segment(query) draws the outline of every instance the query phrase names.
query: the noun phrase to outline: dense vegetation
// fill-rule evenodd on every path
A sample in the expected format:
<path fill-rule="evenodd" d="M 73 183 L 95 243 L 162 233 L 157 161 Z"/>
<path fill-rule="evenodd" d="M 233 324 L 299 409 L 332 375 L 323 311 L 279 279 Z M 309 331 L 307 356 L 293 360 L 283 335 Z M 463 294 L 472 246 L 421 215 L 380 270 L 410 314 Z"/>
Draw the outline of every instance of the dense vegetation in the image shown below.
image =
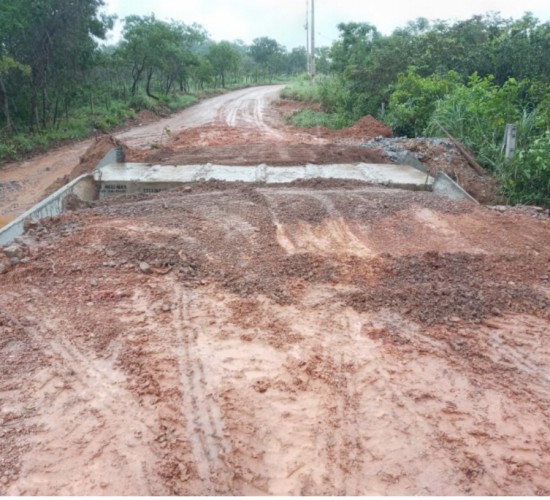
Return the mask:
<path fill-rule="evenodd" d="M 84 137 L 96 130 L 105 131 L 143 109 L 176 109 L 197 100 L 190 93 L 201 94 L 213 89 L 268 82 L 306 71 L 306 50 L 298 48 L 289 52 L 274 40 L 266 37 L 255 39 L 250 47 L 241 42 L 213 42 L 201 25 L 160 21 L 154 15 L 142 17 L 132 16 L 123 19 L 122 40 L 114 46 L 107 46 L 104 41 L 115 20 L 100 13 L 104 0 L 35 0 L 28 2 L 17 0 L 1 0 L 0 5 L 0 160 L 15 159 L 25 153 L 44 148 L 52 141 Z"/>
<path fill-rule="evenodd" d="M 482 164 L 501 178 L 504 191 L 512 202 L 536 203 L 550 205 L 550 41 L 550 23 L 542 23 L 529 13 L 519 20 L 502 19 L 499 15 L 491 14 L 459 22 L 431 21 L 421 18 L 387 36 L 381 35 L 375 27 L 367 23 L 349 23 L 339 25 L 340 37 L 331 48 L 328 56 L 331 63 L 329 75 L 318 79 L 318 85 L 310 92 L 306 81 L 299 81 L 287 90 L 287 94 L 299 99 L 320 101 L 326 114 L 310 113 L 295 117 L 301 123 L 345 126 L 368 113 L 388 123 L 399 136 L 442 135 L 438 123 L 473 150 Z M 518 148 L 514 157 L 506 161 L 501 150 L 506 123 L 518 124 Z"/>

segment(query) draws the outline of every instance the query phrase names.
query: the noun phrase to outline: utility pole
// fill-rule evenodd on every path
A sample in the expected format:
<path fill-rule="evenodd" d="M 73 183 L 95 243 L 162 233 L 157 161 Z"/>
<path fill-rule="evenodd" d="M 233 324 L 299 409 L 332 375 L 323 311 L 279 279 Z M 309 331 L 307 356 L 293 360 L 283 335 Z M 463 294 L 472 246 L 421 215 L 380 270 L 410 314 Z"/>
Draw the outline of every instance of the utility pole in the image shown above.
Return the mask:
<path fill-rule="evenodd" d="M 306 0 L 306 21 L 305 25 L 306 35 L 306 43 L 307 65 L 307 70 L 308 74 L 311 74 L 310 57 L 310 44 L 309 23 L 309 4 L 310 0 Z"/>
<path fill-rule="evenodd" d="M 315 0 L 311 0 L 311 48 L 310 46 L 311 54 L 310 70 L 311 80 L 313 84 L 315 81 L 316 72 L 315 53 Z"/>

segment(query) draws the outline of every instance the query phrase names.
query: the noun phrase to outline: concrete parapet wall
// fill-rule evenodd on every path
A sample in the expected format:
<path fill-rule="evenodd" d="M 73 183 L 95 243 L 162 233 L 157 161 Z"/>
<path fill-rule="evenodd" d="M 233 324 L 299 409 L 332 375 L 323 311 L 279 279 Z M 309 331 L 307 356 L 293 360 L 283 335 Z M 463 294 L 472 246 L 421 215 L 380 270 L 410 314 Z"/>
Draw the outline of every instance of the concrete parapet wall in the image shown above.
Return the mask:
<path fill-rule="evenodd" d="M 427 174 L 428 172 L 426 167 L 415 155 L 410 152 L 406 151 L 407 152 L 401 152 L 397 153 L 397 157 L 396 158 L 399 164 L 408 165 L 422 172 Z"/>
<path fill-rule="evenodd" d="M 162 191 L 181 184 L 200 181 L 217 180 L 229 182 L 241 182 L 275 184 L 289 183 L 297 180 L 312 179 L 345 179 L 356 180 L 384 186 L 413 190 L 430 190 L 433 178 L 409 166 L 389 164 L 345 164 L 293 166 L 276 167 L 263 164 L 256 166 L 230 166 L 207 164 L 197 165 L 171 166 L 149 165 L 136 163 L 110 164 L 94 172 L 94 177 L 100 186 L 100 198 L 120 194 L 149 193 Z"/>
<path fill-rule="evenodd" d="M 0 246 L 8 244 L 16 238 L 24 233 L 25 221 L 37 221 L 44 218 L 57 216 L 65 210 L 65 205 L 70 196 L 74 196 L 83 201 L 91 201 L 97 197 L 97 190 L 95 181 L 89 173 L 79 177 L 63 187 L 33 207 L 0 230 Z"/>
<path fill-rule="evenodd" d="M 464 200 L 471 201 L 475 203 L 480 203 L 470 195 L 459 185 L 446 174 L 440 171 L 436 176 L 432 187 L 432 191 L 437 194 L 444 196 L 450 199 L 459 201 Z"/>
<path fill-rule="evenodd" d="M 85 202 L 90 202 L 97 199 L 99 195 L 97 185 L 91 174 L 84 174 L 61 188 L 57 191 L 5 226 L 0 231 L 0 246 L 7 244 L 24 233 L 24 223 L 29 220 L 36 221 L 48 217 L 53 217 L 62 213 L 66 209 L 65 205 L 71 195 L 75 196 L 78 200 Z M 113 163 L 124 161 L 124 153 L 122 147 L 119 146 L 111 149 L 98 164 L 94 169 L 97 169 Z"/>

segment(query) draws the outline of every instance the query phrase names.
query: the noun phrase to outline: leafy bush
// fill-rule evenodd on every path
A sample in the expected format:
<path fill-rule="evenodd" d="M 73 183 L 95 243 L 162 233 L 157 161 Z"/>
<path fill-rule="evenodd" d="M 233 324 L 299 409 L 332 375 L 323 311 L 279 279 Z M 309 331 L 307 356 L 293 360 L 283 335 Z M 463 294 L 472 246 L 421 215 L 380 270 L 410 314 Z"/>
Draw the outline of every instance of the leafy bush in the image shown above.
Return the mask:
<path fill-rule="evenodd" d="M 428 134 L 442 134 L 437 123 L 441 123 L 451 134 L 475 152 L 478 161 L 501 178 L 504 193 L 512 202 L 549 204 L 550 162 L 550 116 L 547 105 L 550 100 L 550 87 L 525 81 L 518 82 L 512 77 L 501 86 L 496 85 L 492 77 L 480 78 L 475 73 L 466 85 L 457 86 L 451 93 L 438 102 L 430 124 L 424 132 Z M 502 145 L 506 123 L 515 123 L 518 127 L 517 131 L 516 154 L 510 161 L 505 160 Z"/>
<path fill-rule="evenodd" d="M 435 74 L 425 78 L 418 75 L 415 68 L 411 67 L 406 74 L 400 74 L 397 82 L 393 87 L 385 120 L 391 127 L 396 135 L 403 135 L 409 137 L 421 136 L 428 125 L 436 109 L 438 101 L 453 92 L 459 84 L 459 75 L 455 72 L 450 72 L 445 76 Z"/>
<path fill-rule="evenodd" d="M 17 134 L 17 135 L 13 137 L 11 141 L 14 148 L 19 152 L 28 153 L 33 151 L 35 147 L 32 136 L 25 135 L 21 134 Z"/>
<path fill-rule="evenodd" d="M 320 99 L 323 109 L 328 112 L 335 113 L 346 116 L 349 115 L 350 110 L 353 109 L 354 96 L 346 87 L 346 83 L 342 78 L 335 76 L 331 76 L 324 79 L 319 86 L 319 93 Z"/>
<path fill-rule="evenodd" d="M 429 135 L 442 134 L 437 124 L 441 124 L 453 135 L 476 153 L 480 162 L 491 170 L 496 172 L 503 160 L 501 145 L 506 124 L 511 123 L 521 124 L 518 136 L 524 136 L 523 127 L 529 128 L 529 114 L 524 112 L 520 100 L 520 85 L 515 79 L 510 79 L 501 87 L 494 84 L 493 77 L 480 78 L 475 73 L 469 80 L 468 84 L 456 86 L 450 93 L 437 102 L 431 121 L 424 132 Z"/>
<path fill-rule="evenodd" d="M 319 82 L 312 84 L 306 73 L 306 79 L 302 76 L 297 78 L 293 83 L 283 89 L 281 96 L 282 98 L 305 102 L 321 102 L 320 93 Z"/>
<path fill-rule="evenodd" d="M 521 151 L 508 163 L 502 168 L 501 173 L 503 180 L 503 190 L 512 203 L 542 204 L 550 207 L 550 130 L 547 130 L 544 134 L 535 140 L 530 147 Z"/>
<path fill-rule="evenodd" d="M 0 143 L 0 161 L 14 161 L 18 159 L 18 157 L 16 149 L 12 144 L 4 144 Z"/>

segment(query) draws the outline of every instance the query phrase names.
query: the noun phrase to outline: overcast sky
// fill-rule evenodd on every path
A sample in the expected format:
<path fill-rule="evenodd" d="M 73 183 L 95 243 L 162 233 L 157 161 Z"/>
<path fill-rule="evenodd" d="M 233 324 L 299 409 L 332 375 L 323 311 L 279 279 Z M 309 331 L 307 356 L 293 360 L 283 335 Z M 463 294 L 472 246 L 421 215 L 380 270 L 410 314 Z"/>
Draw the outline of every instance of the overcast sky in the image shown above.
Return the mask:
<path fill-rule="evenodd" d="M 167 20 L 173 19 L 189 24 L 196 22 L 205 27 L 213 40 L 242 40 L 249 45 L 255 37 L 268 36 L 289 48 L 305 45 L 306 0 L 105 0 L 106 12 L 116 14 L 121 18 L 132 14 L 141 15 L 155 14 L 158 19 Z M 403 26 L 409 21 L 421 17 L 431 19 L 466 19 L 476 14 L 481 14 L 491 11 L 500 12 L 503 17 L 519 18 L 527 11 L 532 11 L 542 22 L 550 21 L 550 0 L 461 0 L 457 1 L 439 0 L 316 0 L 317 46 L 330 45 L 338 36 L 336 25 L 341 22 L 368 22 L 375 25 L 383 34 L 390 34 L 396 27 Z M 118 38 L 113 34 L 112 42 Z"/>

